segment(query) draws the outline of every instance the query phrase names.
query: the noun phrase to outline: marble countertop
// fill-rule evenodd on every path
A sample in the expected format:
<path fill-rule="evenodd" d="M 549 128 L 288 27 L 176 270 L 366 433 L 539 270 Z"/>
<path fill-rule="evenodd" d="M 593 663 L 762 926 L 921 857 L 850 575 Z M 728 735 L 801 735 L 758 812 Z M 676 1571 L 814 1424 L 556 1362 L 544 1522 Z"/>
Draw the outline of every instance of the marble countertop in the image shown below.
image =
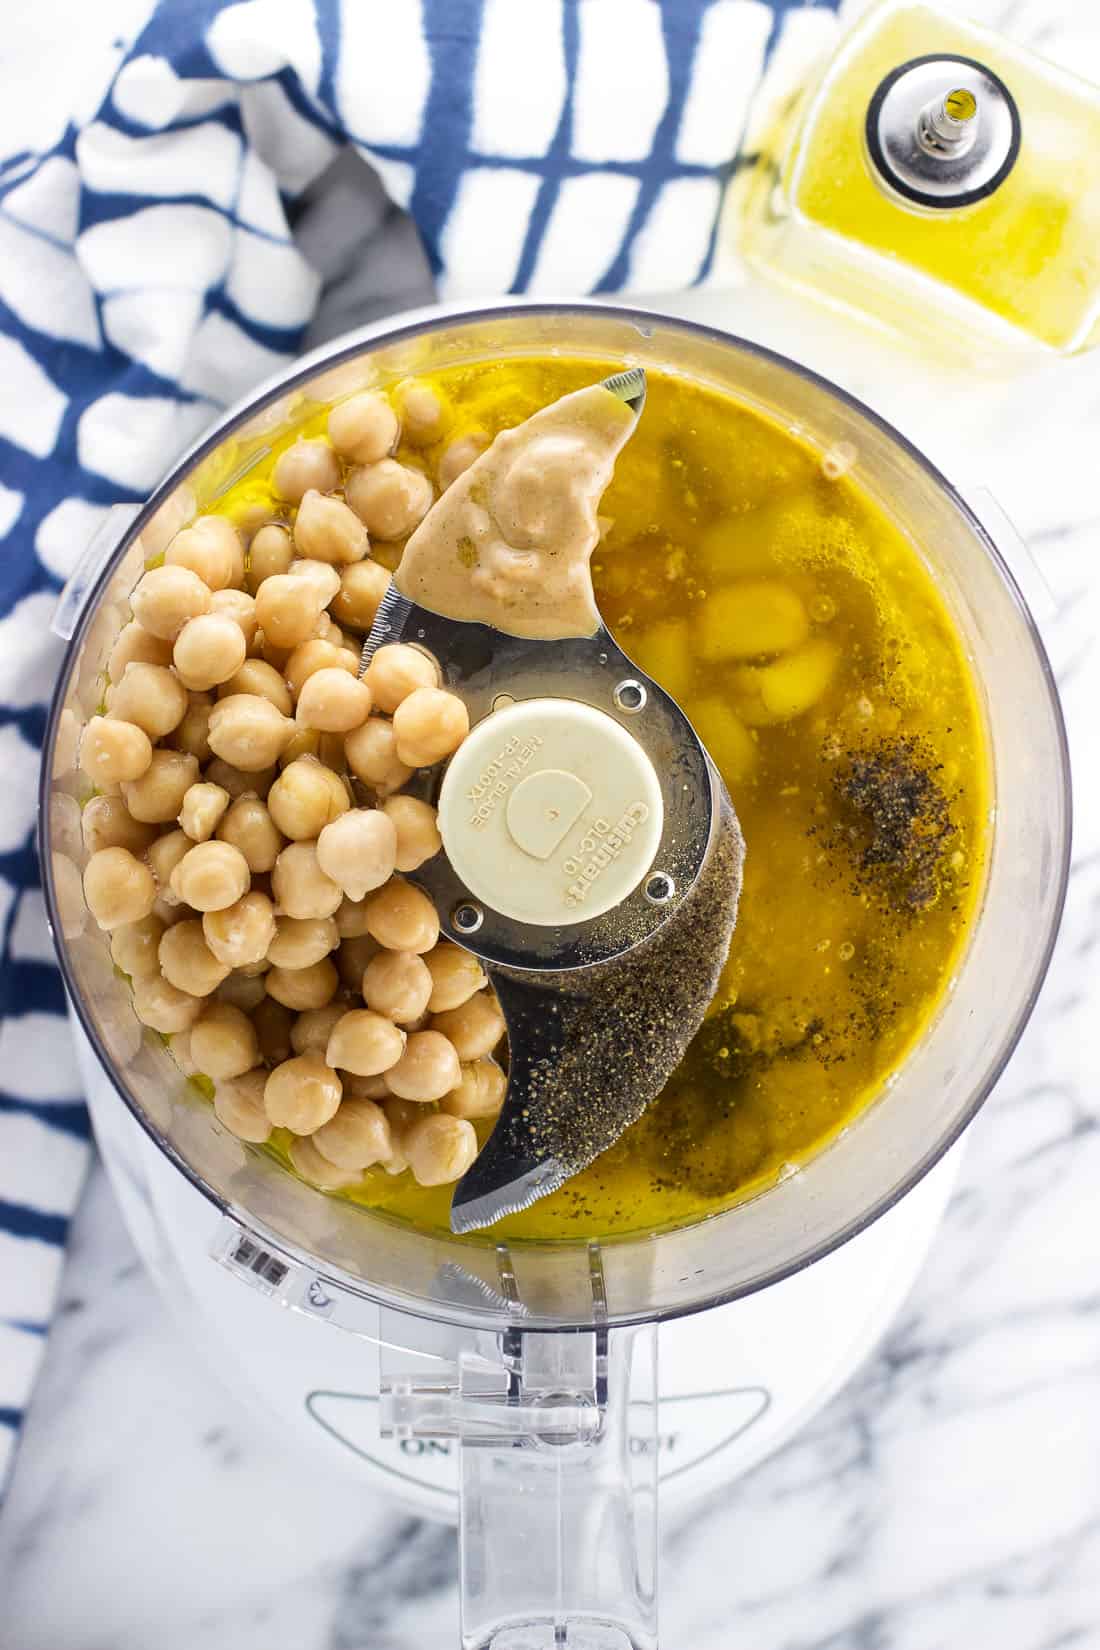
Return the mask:
<path fill-rule="evenodd" d="M 1027 541 L 1049 592 L 1041 624 L 1061 689 L 1075 765 L 1078 828 L 1069 902 L 1057 953 L 1037 1012 L 996 1092 L 971 1129 L 956 1191 L 919 1281 L 875 1353 L 799 1436 L 743 1479 L 665 1518 L 662 1549 L 662 1644 L 708 1650 L 949 1650 L 996 1643 L 998 1650 L 1091 1650 L 1100 1645 L 1100 1229 L 1100 1098 L 1092 1033 L 1100 1003 L 1100 737 L 1100 573 L 1100 364 L 1096 356 L 1038 367 L 1024 379 L 957 381 L 949 393 L 929 363 L 757 287 L 677 301 L 679 310 L 728 326 L 799 358 L 875 405 L 955 480 L 987 485 Z M 220 1384 L 182 1337 L 146 1276 L 97 1167 L 77 1218 L 58 1315 L 0 1524 L 0 1650 L 332 1650 L 422 1650 L 455 1642 L 456 1540 L 451 1529 L 414 1518 L 279 1443 L 252 1410 Z M 1065 3 L 1004 7 L 1014 32 L 1100 79 L 1100 12 Z"/>

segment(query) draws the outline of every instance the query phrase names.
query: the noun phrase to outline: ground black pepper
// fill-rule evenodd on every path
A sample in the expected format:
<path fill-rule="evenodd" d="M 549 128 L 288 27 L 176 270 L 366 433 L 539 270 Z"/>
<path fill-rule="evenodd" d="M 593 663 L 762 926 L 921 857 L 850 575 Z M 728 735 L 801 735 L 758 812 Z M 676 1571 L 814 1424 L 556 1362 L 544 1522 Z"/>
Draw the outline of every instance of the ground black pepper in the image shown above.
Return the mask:
<path fill-rule="evenodd" d="M 580 1172 L 618 1140 L 661 1092 L 698 1030 L 713 997 L 735 927 L 745 846 L 730 800 L 722 790 L 713 846 L 693 890 L 653 938 L 614 962 L 567 976 L 496 971 L 495 982 L 507 1015 L 510 983 L 520 993 L 532 986 L 555 994 L 545 1009 L 537 1057 L 524 1059 L 524 1106 L 513 1111 L 507 1105 L 471 1173 L 480 1196 L 543 1164 L 554 1164 L 557 1184 Z"/>
<path fill-rule="evenodd" d="M 832 784 L 846 816 L 831 827 L 830 838 L 853 861 L 860 888 L 875 894 L 896 914 L 919 912 L 934 904 L 941 891 L 941 864 L 957 833 L 949 800 L 941 781 L 942 767 L 927 743 L 912 735 L 883 741 L 866 752 L 853 753 L 839 763 Z"/>

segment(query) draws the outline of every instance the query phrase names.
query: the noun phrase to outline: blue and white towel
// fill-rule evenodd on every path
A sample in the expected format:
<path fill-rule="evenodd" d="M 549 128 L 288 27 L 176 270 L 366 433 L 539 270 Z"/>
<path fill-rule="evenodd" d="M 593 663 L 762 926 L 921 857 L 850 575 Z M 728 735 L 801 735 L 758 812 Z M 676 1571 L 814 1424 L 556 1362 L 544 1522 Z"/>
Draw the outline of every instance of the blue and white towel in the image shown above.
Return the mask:
<path fill-rule="evenodd" d="M 44 1341 L 71 1212 L 86 1168 L 88 1131 L 45 925 L 32 842 L 38 752 L 60 649 L 47 630 L 56 593 L 111 503 L 144 498 L 177 452 L 229 402 L 298 353 L 321 305 L 328 332 L 436 293 L 447 300 L 536 291 L 557 295 L 672 290 L 714 277 L 719 207 L 746 130 L 749 101 L 770 59 L 778 73 L 831 29 L 830 7 L 767 0 L 99 0 L 39 0 L 5 18 L 5 105 L 0 111 L 0 1131 L 0 1485 Z"/>

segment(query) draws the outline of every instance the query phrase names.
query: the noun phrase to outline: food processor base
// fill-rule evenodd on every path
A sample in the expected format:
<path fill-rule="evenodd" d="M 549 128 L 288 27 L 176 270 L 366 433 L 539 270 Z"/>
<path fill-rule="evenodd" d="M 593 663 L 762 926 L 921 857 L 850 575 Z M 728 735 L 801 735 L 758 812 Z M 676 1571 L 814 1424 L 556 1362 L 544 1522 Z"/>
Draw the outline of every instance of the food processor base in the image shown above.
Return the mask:
<path fill-rule="evenodd" d="M 75 1022 L 77 1050 L 98 1143 L 130 1233 L 141 1256 L 188 1336 L 216 1372 L 238 1391 L 251 1390 L 284 1446 L 288 1437 L 425 1515 L 453 1521 L 457 1515 L 457 1444 L 449 1439 L 383 1439 L 378 1426 L 379 1356 L 376 1341 L 295 1312 L 245 1285 L 213 1257 L 224 1242 L 224 1218 L 144 1133 L 117 1095 Z M 663 1495 L 675 1502 L 703 1494 L 757 1464 L 814 1416 L 869 1354 L 900 1306 L 926 1255 L 954 1185 L 961 1152 L 957 1145 L 921 1183 L 879 1221 L 830 1255 L 776 1285 L 730 1304 L 668 1322 L 660 1330 L 659 1474 Z M 640 1451 L 654 1447 L 649 1421 L 632 1442 Z"/>

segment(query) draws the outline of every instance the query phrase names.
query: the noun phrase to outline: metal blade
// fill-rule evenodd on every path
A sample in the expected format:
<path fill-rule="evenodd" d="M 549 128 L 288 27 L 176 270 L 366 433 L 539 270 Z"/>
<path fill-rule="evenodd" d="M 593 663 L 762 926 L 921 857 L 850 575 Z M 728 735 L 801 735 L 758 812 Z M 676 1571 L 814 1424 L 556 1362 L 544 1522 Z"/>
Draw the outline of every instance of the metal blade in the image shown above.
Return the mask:
<path fill-rule="evenodd" d="M 380 603 L 370 630 L 362 646 L 358 675 L 362 676 L 378 648 L 385 644 L 402 641 L 415 604 L 399 590 L 392 578 Z"/>
<path fill-rule="evenodd" d="M 516 1213 L 561 1186 L 567 1177 L 564 1169 L 537 1144 L 525 1101 L 537 1084 L 537 1074 L 556 1067 L 565 1050 L 566 1033 L 562 1020 L 562 1000 L 557 990 L 542 983 L 542 977 L 518 979 L 501 969 L 488 970 L 508 1028 L 509 1050 L 509 1083 L 504 1105 L 491 1137 L 456 1188 L 451 1208 L 451 1228 L 456 1234 L 476 1229 L 508 1213 Z"/>
<path fill-rule="evenodd" d="M 611 1146 L 661 1092 L 699 1028 L 716 989 L 736 920 L 745 845 L 731 802 L 715 778 L 718 790 L 716 827 L 706 862 L 690 895 L 651 939 L 613 962 L 563 973 L 518 975 L 500 968 L 489 970 L 509 1031 L 509 1084 L 493 1134 L 454 1191 L 451 1215 L 452 1231 L 467 1232 L 522 1209 L 561 1186 Z"/>
<path fill-rule="evenodd" d="M 647 383 L 645 371 L 640 365 L 613 375 L 602 381 L 602 386 L 628 405 L 639 417 L 645 405 Z"/>

